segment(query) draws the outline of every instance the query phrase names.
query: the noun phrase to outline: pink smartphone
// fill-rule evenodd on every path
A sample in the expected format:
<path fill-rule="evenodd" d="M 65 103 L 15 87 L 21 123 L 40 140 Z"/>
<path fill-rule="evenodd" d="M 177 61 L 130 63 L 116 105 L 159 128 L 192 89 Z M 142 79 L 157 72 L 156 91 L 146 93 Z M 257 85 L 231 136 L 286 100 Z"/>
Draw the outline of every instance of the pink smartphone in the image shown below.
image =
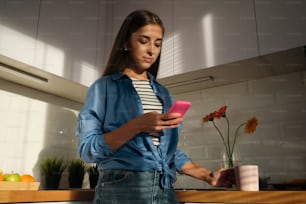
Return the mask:
<path fill-rule="evenodd" d="M 187 101 L 177 100 L 177 102 L 176 100 L 170 109 L 169 109 L 168 113 L 180 113 L 182 118 L 184 115 L 190 107 L 191 106 L 191 102 Z"/>

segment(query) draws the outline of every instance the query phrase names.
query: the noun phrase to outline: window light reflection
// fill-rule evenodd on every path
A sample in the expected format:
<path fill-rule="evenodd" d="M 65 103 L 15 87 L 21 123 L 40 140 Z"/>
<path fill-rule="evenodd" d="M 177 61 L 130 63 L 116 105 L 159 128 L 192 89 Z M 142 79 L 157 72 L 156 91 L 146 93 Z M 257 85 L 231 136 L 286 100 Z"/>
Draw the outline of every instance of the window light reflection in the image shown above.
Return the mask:
<path fill-rule="evenodd" d="M 203 44 L 206 63 L 205 67 L 209 67 L 215 65 L 214 51 L 213 38 L 213 32 L 212 19 L 212 15 L 210 14 L 206 14 L 208 15 L 205 15 L 202 21 L 203 27 L 203 33 L 204 39 Z"/>

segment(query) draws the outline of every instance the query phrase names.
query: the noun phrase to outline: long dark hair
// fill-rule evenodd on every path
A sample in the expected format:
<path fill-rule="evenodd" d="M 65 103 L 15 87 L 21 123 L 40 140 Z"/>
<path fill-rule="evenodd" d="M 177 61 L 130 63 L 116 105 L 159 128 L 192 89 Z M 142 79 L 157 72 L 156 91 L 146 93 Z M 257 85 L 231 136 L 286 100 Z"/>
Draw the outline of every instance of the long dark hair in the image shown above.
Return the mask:
<path fill-rule="evenodd" d="M 136 10 L 128 15 L 122 24 L 120 29 L 117 35 L 111 51 L 109 59 L 104 71 L 103 76 L 109 75 L 115 73 L 122 72 L 131 61 L 128 51 L 125 50 L 125 45 L 128 44 L 132 33 L 136 32 L 138 29 L 149 24 L 155 24 L 159 25 L 162 29 L 164 35 L 164 27 L 162 22 L 160 18 L 155 14 L 149 11 L 145 10 Z M 160 54 L 155 62 L 147 71 L 151 73 L 156 79 L 159 67 L 160 59 Z"/>

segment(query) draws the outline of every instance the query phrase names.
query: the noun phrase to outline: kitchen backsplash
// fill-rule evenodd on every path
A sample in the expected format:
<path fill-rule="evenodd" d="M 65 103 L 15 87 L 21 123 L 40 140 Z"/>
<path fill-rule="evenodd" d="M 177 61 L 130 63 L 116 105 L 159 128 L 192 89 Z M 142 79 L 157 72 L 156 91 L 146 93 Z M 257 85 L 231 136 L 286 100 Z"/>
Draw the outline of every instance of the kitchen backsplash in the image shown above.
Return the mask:
<path fill-rule="evenodd" d="M 78 111 L 64 107 L 59 106 L 43 101 L 38 100 L 0 89 L 0 130 L 1 134 L 0 141 L 0 168 L 5 173 L 15 172 L 22 174 L 33 174 L 36 179 L 40 181 L 40 177 L 39 164 L 42 158 L 49 156 L 57 155 L 61 157 L 66 161 L 77 156 L 77 137 L 75 136 L 76 124 Z M 67 187 L 67 173 L 63 173 L 62 187 Z M 57 100 L 63 105 L 62 100 Z"/>
<path fill-rule="evenodd" d="M 252 116 L 258 117 L 259 124 L 254 134 L 248 135 L 242 134 L 238 140 L 237 147 L 238 156 L 240 163 L 253 164 L 259 164 L 260 176 L 269 176 L 272 182 L 281 182 L 297 178 L 306 178 L 306 91 L 305 78 L 306 72 L 297 72 L 284 75 L 277 76 L 196 91 L 178 94 L 174 95 L 176 99 L 189 100 L 194 104 L 185 116 L 183 132 L 180 139 L 179 147 L 183 150 L 195 161 L 211 169 L 216 169 L 222 166 L 223 143 L 211 123 L 202 123 L 202 117 L 224 105 L 228 106 L 227 114 L 234 127 Z M 64 106 L 56 105 L 0 89 L 0 129 L 1 133 L 0 140 L 0 168 L 5 172 L 31 173 L 40 181 L 38 164 L 41 158 L 50 155 L 59 155 L 68 160 L 77 157 L 77 139 L 75 132 L 78 110 L 71 109 Z M 178 175 L 178 180 L 174 188 L 209 188 L 208 185 L 197 180 L 183 175 Z M 64 188 L 68 186 L 65 174 L 60 185 Z M 85 180 L 84 187 L 88 186 Z"/>
<path fill-rule="evenodd" d="M 175 95 L 176 99 L 192 100 L 193 105 L 185 118 L 183 133 L 180 139 L 180 148 L 186 152 L 195 161 L 211 169 L 217 169 L 223 165 L 222 159 L 224 147 L 221 139 L 211 123 L 202 123 L 202 117 L 224 105 L 228 105 L 227 115 L 233 127 L 235 127 L 249 118 L 253 116 L 257 117 L 259 124 L 254 134 L 240 134 L 237 143 L 238 160 L 243 164 L 259 164 L 260 177 L 270 177 L 270 182 L 283 182 L 298 178 L 306 178 L 306 165 L 305 161 L 306 157 L 306 97 L 305 72 L 296 72 L 294 73 L 239 83 L 192 92 Z M 210 186 L 187 176 L 182 175 L 178 175 L 178 181 L 175 185 L 176 188 L 209 188 Z"/>

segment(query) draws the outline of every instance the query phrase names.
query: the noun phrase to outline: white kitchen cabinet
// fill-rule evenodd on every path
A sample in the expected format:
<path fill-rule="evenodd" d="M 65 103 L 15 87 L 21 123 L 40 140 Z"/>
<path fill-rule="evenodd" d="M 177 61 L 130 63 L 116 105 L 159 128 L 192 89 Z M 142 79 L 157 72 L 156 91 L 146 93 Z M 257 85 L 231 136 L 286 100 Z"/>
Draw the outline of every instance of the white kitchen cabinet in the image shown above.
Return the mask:
<path fill-rule="evenodd" d="M 104 42 L 101 38 L 104 38 L 101 34 L 104 21 L 103 9 L 103 5 L 100 5 L 100 0 L 86 1 L 36 0 L 12 1 L 7 0 L 0 2 L 0 54 L 65 78 L 85 85 L 89 85 L 100 75 L 101 69 L 97 63 L 99 63 L 99 54 Z"/>
<path fill-rule="evenodd" d="M 15 1 L 5 0 L 1 0 L 0 3 L 0 54 L 10 57 L 28 64 L 33 64 L 35 53 L 35 49 L 36 41 L 35 37 L 37 32 L 38 21 L 39 15 L 39 0 Z"/>
<path fill-rule="evenodd" d="M 255 3 L 256 16 L 257 20 L 258 36 L 260 50 L 260 54 L 262 55 L 301 46 L 306 45 L 306 1 L 302 0 L 271 0 L 267 1 L 257 0 Z"/>
<path fill-rule="evenodd" d="M 253 5 L 252 0 L 242 1 L 222 1 L 206 0 L 208 1 L 193 0 L 189 1 L 185 0 L 175 0 L 173 9 L 174 29 L 174 45 L 173 49 L 174 55 L 174 69 L 172 74 L 174 75 L 227 63 L 249 58 L 258 56 L 255 21 Z"/>
<path fill-rule="evenodd" d="M 163 21 L 166 31 L 164 38 L 159 78 L 162 78 L 226 63 L 257 56 L 258 55 L 255 20 L 253 5 L 253 1 L 219 1 L 209 0 L 205 1 L 191 0 L 157 1 L 153 2 L 147 0 L 143 1 L 119 1 L 109 7 L 114 10 L 109 19 L 113 18 L 113 33 L 115 35 L 126 15 L 133 10 L 143 8 L 151 10 L 159 15 Z"/>
<path fill-rule="evenodd" d="M 0 54 L 14 59 L 84 85 L 88 86 L 100 75 L 106 63 L 116 34 L 122 22 L 128 13 L 136 9 L 148 9 L 158 14 L 163 21 L 166 30 L 163 44 L 159 78 L 163 78 L 237 61 L 300 46 L 306 45 L 306 29 L 305 18 L 306 2 L 301 0 L 292 1 L 286 0 L 272 0 L 268 1 L 258 0 L 219 1 L 211 0 L 159 0 L 155 1 L 145 0 L 133 0 L 129 1 L 121 0 L 114 1 L 102 0 L 82 1 L 72 0 L 20 0 L 16 1 L 4 0 L 0 2 Z"/>
<path fill-rule="evenodd" d="M 98 75 L 98 71 L 96 67 L 99 24 L 99 0 L 87 1 L 73 1 L 51 0 L 42 0 L 40 12 L 40 16 L 37 34 L 37 44 L 35 54 L 34 66 L 42 68 L 47 71 L 82 84 L 89 85 Z"/>

